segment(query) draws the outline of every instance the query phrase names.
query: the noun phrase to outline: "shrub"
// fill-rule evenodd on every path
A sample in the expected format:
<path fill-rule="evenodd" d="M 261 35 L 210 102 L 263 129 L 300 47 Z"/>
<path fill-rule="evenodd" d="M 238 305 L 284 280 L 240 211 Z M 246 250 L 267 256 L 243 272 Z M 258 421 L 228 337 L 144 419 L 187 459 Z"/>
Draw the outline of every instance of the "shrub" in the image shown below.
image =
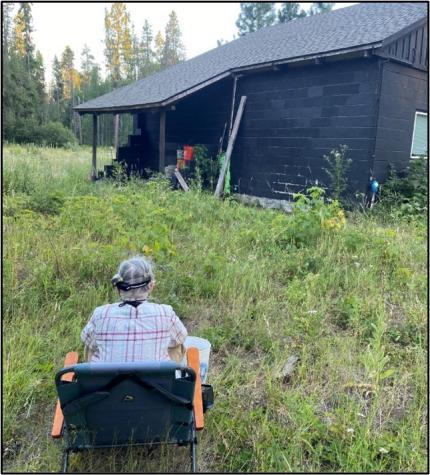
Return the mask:
<path fill-rule="evenodd" d="M 428 187 L 428 161 L 427 157 L 423 157 L 411 161 L 407 170 L 402 174 L 397 172 L 394 167 L 390 168 L 389 178 L 381 188 L 380 199 L 381 207 L 375 212 L 381 212 L 385 213 L 388 211 L 393 217 L 410 216 L 423 214 L 427 211 Z"/>
<path fill-rule="evenodd" d="M 345 215 L 338 201 L 334 200 L 330 203 L 326 203 L 324 199 L 324 189 L 315 186 L 307 189 L 307 195 L 300 193 L 294 195 L 296 201 L 291 218 L 288 222 L 283 238 L 292 243 L 300 246 L 312 244 L 315 241 L 325 232 L 330 232 L 339 230 L 345 225 Z"/>
<path fill-rule="evenodd" d="M 39 137 L 40 143 L 44 145 L 48 145 L 58 147 L 62 147 L 76 143 L 76 139 L 72 132 L 68 129 L 58 122 L 49 122 L 39 128 Z"/>
<path fill-rule="evenodd" d="M 22 121 L 16 125 L 14 132 L 14 140 L 18 143 L 32 143 L 38 145 L 61 147 L 74 144 L 76 143 L 76 139 L 71 131 L 59 122 L 49 122 L 43 125 L 39 125 L 31 121 Z"/>

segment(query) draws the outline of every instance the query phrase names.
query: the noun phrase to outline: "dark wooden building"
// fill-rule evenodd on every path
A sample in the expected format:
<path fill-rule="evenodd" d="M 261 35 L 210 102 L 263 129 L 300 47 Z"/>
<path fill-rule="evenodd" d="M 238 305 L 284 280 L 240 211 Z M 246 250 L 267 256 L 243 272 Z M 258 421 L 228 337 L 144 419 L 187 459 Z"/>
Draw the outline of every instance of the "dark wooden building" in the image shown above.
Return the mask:
<path fill-rule="evenodd" d="M 230 129 L 234 112 L 242 95 L 248 96 L 231 161 L 232 188 L 235 193 L 275 199 L 289 200 L 293 194 L 317 183 L 325 187 L 328 183 L 323 156 L 343 144 L 348 146 L 348 157 L 352 159 L 348 177 L 350 192 L 366 191 L 371 173 L 382 182 L 387 176 L 388 164 L 392 164 L 399 170 L 406 168 L 411 158 L 427 153 L 428 71 L 428 14 L 426 2 L 406 3 L 372 3 L 360 4 L 262 29 L 156 74 L 76 107 L 78 112 L 94 114 L 94 124 L 101 113 L 135 113 L 135 129 L 127 145 L 118 149 L 118 159 L 126 162 L 130 168 L 141 170 L 146 168 L 163 171 L 167 165 L 176 163 L 176 150 L 184 145 L 205 144 L 211 153 L 215 153 L 225 126 Z"/>

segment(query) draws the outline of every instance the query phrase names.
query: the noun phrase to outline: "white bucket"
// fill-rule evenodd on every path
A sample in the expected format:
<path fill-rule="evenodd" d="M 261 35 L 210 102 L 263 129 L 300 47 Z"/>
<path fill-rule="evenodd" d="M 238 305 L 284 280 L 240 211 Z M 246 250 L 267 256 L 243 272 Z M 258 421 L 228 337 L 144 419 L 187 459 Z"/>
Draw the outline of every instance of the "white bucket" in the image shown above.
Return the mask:
<path fill-rule="evenodd" d="M 204 383 L 206 382 L 208 372 L 209 364 L 209 360 L 211 345 L 209 341 L 205 339 L 198 337 L 193 336 L 189 336 L 185 339 L 184 344 L 185 348 L 196 347 L 199 351 L 200 366 L 200 370 L 201 382 Z M 186 363 L 186 361 L 183 362 Z"/>

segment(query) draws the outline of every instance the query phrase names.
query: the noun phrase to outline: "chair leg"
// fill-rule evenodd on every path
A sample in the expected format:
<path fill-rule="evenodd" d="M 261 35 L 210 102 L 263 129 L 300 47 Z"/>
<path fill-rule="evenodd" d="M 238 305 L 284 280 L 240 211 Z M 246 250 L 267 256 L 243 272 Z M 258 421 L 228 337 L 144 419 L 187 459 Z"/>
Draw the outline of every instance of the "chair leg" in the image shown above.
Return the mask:
<path fill-rule="evenodd" d="M 196 442 L 194 439 L 190 444 L 190 448 L 191 466 L 191 471 L 192 473 L 196 473 L 197 471 L 197 465 L 196 446 Z"/>
<path fill-rule="evenodd" d="M 69 451 L 70 450 L 66 449 L 63 454 L 62 469 L 62 473 L 67 473 L 68 469 L 69 455 Z"/>

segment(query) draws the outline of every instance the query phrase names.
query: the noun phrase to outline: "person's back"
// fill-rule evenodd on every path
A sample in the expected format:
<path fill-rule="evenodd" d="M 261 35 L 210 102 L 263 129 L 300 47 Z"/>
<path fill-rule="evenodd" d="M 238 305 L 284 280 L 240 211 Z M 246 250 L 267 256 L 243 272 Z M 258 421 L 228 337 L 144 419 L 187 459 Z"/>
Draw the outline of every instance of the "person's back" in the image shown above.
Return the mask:
<path fill-rule="evenodd" d="M 187 335 L 187 331 L 171 306 L 148 302 L 147 299 L 154 286 L 154 278 L 151 266 L 145 259 L 138 257 L 123 262 L 111 282 L 118 288 L 122 302 L 104 305 L 96 308 L 89 322 L 82 331 L 81 338 L 85 345 L 88 360 L 94 362 L 121 362 L 151 360 L 169 360 L 172 353 L 172 348 L 182 345 Z"/>

